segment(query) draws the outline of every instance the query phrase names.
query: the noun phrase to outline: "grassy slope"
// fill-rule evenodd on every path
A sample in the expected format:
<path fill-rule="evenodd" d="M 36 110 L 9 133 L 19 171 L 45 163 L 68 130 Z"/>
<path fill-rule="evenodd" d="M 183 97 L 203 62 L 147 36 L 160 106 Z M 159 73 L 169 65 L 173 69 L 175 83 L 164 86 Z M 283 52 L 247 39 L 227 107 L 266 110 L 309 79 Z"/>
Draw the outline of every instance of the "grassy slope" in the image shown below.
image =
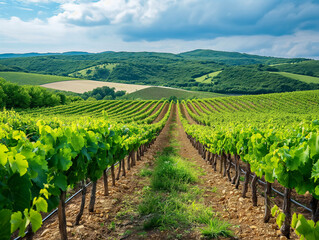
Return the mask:
<path fill-rule="evenodd" d="M 226 96 L 224 95 L 215 93 L 205 92 L 186 91 L 182 90 L 165 88 L 157 87 L 151 87 L 149 88 L 143 89 L 127 95 L 122 98 L 127 99 L 136 99 L 138 98 L 147 100 L 150 99 L 154 99 L 169 98 L 172 96 L 174 96 L 180 99 L 193 98 L 191 97 L 202 98 L 210 98 L 215 97 Z"/>
<path fill-rule="evenodd" d="M 206 75 L 200 76 L 202 77 L 195 78 L 195 81 L 203 83 L 211 83 L 211 82 L 213 79 L 215 77 L 221 72 L 223 71 L 215 71 L 217 72 L 213 72 Z M 208 77 L 208 78 L 205 77 L 209 76 Z"/>
<path fill-rule="evenodd" d="M 310 83 L 314 83 L 318 84 L 319 82 L 319 77 L 314 77 L 298 74 L 289 73 L 285 72 L 273 72 L 273 73 L 282 75 L 283 76 L 298 80 L 303 82 Z"/>
<path fill-rule="evenodd" d="M 287 72 L 297 74 L 307 75 L 310 76 L 319 77 L 319 61 L 317 60 L 313 60 L 309 61 L 304 61 L 299 63 L 291 64 L 285 64 L 273 66 L 279 71 L 282 72 Z"/>
<path fill-rule="evenodd" d="M 106 69 L 110 72 L 112 72 L 114 68 L 119 64 L 116 63 L 109 63 L 105 64 L 98 65 L 91 67 L 83 69 L 84 70 L 77 71 L 68 75 L 71 77 L 78 77 L 91 79 L 97 71 L 95 70 L 98 69 Z M 88 74 L 87 71 L 90 70 L 92 71 Z"/>
<path fill-rule="evenodd" d="M 0 76 L 10 82 L 15 83 L 22 85 L 27 85 L 25 84 L 32 85 L 39 85 L 49 83 L 62 81 L 79 80 L 79 79 L 67 77 L 58 76 L 29 73 L 17 72 L 0 72 Z"/>

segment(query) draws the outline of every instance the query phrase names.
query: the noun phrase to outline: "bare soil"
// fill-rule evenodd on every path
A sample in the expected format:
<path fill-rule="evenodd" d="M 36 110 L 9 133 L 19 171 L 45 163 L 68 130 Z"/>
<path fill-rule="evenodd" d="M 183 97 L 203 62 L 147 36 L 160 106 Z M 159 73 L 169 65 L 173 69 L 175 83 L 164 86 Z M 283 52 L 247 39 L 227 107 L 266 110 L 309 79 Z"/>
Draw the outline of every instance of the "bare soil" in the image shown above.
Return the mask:
<path fill-rule="evenodd" d="M 72 81 L 63 81 L 45 84 L 41 85 L 43 87 L 55 89 L 60 90 L 69 91 L 78 93 L 82 93 L 93 90 L 94 89 L 98 87 L 108 86 L 108 87 L 112 88 L 114 87 L 116 91 L 126 91 L 127 93 L 131 93 L 142 89 L 149 88 L 150 86 L 131 84 L 117 83 L 111 82 L 107 82 L 88 80 L 74 80 Z"/>

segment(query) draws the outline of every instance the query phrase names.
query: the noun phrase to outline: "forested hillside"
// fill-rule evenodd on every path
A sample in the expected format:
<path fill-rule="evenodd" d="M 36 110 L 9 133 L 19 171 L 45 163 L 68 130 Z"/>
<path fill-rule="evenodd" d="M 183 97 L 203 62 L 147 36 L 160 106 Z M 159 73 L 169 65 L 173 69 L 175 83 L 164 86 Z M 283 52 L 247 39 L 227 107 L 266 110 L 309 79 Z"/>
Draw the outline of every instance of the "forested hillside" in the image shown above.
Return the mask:
<path fill-rule="evenodd" d="M 245 94 L 268 93 L 290 91 L 319 89 L 319 84 L 303 82 L 286 76 L 282 76 L 268 73 L 272 71 L 277 71 L 294 73 L 313 76 L 319 76 L 318 61 L 300 58 L 294 59 L 268 57 L 231 52 L 224 52 L 208 50 L 195 50 L 179 54 L 146 52 L 106 52 L 94 54 L 84 53 L 82 54 L 77 52 L 64 54 L 14 58 L 13 57 L 0 59 L 0 71 L 22 71 L 26 72 L 66 76 L 103 81 L 160 86 L 165 86 L 181 88 L 190 90 L 238 94 Z M 198 78 L 217 71 L 221 71 L 212 82 L 199 82 L 195 80 Z"/>

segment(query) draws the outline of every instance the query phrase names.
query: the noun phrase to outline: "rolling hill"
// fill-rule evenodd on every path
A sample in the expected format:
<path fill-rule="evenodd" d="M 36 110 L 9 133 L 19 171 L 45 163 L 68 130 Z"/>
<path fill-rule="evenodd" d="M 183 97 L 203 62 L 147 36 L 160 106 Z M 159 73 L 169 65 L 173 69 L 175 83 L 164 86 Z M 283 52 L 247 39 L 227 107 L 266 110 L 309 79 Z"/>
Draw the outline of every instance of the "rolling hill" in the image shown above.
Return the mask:
<path fill-rule="evenodd" d="M 253 55 L 233 52 L 225 52 L 209 50 L 196 50 L 179 54 L 148 52 L 106 52 L 94 54 L 76 52 L 53 55 L 13 58 L 6 58 L 0 59 L 0 72 L 2 65 L 3 71 L 24 71 L 24 72 L 76 77 L 84 79 L 88 79 L 111 82 L 182 88 L 187 90 L 237 94 L 246 94 L 269 93 L 288 91 L 307 90 L 319 89 L 319 84 L 315 83 L 310 83 L 282 75 L 270 74 L 269 71 L 286 72 L 310 75 L 319 76 L 318 65 L 319 67 L 319 61 L 312 60 L 301 58 L 296 59 L 278 58 Z M 221 71 L 212 81 L 203 81 L 205 75 Z"/>
<path fill-rule="evenodd" d="M 205 92 L 190 91 L 179 89 L 168 88 L 160 87 L 149 87 L 126 95 L 121 98 L 124 99 L 131 100 L 136 99 L 149 100 L 153 99 L 158 100 L 164 98 L 168 99 L 172 97 L 176 97 L 178 99 L 201 98 L 204 98 L 221 97 L 226 95 L 221 94 Z"/>

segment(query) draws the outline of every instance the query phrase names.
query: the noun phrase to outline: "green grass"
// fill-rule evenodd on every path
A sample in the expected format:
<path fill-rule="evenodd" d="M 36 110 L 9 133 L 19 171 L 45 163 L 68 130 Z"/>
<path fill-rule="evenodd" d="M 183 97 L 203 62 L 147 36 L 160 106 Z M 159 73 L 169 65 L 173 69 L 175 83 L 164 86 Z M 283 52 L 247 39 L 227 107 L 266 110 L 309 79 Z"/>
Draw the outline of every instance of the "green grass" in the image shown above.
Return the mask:
<path fill-rule="evenodd" d="M 112 72 L 114 68 L 118 65 L 120 65 L 117 63 L 110 63 L 106 64 L 102 64 L 98 65 L 83 69 L 79 71 L 69 74 L 70 77 L 82 77 L 88 78 L 93 77 L 93 76 L 96 72 L 97 69 L 107 69 L 111 72 Z"/>
<path fill-rule="evenodd" d="M 21 85 L 40 85 L 48 83 L 63 81 L 78 80 L 80 80 L 79 79 L 67 77 L 51 75 L 37 74 L 32 73 L 16 72 L 0 72 L 0 77 L 1 77 L 10 82 L 15 83 Z"/>
<path fill-rule="evenodd" d="M 161 153 L 156 156 L 155 167 L 152 174 L 150 187 L 143 188 L 143 200 L 138 207 L 139 214 L 145 217 L 144 226 L 144 230 L 159 229 L 162 231 L 169 230 L 178 239 L 183 237 L 182 231 L 186 234 L 192 229 L 199 228 L 203 236 L 207 237 L 232 236 L 233 234 L 230 229 L 231 225 L 219 219 L 217 215 L 212 208 L 205 205 L 202 197 L 205 191 L 196 185 L 199 180 L 199 176 L 201 172 L 195 164 L 179 156 L 180 147 L 174 135 L 175 134 L 176 122 L 170 126 L 170 145 L 164 149 Z"/>
<path fill-rule="evenodd" d="M 180 89 L 176 89 L 157 87 L 148 87 L 150 88 L 143 89 L 127 95 L 123 96 L 123 99 L 135 99 L 152 100 L 150 99 L 158 100 L 164 98 L 170 99 L 169 98 L 174 96 L 179 99 L 198 98 L 211 98 L 215 97 L 228 96 L 222 94 L 207 92 L 192 91 L 188 91 Z"/>
<path fill-rule="evenodd" d="M 205 83 L 211 83 L 214 78 L 215 77 L 220 73 L 223 71 L 217 71 L 215 72 L 214 72 L 204 75 L 200 77 L 194 79 L 198 82 Z"/>
<path fill-rule="evenodd" d="M 273 73 L 282 75 L 283 76 L 287 77 L 304 82 L 309 83 L 314 83 L 319 84 L 319 78 L 317 77 L 308 76 L 304 75 L 296 74 L 285 72 L 273 72 Z"/>

